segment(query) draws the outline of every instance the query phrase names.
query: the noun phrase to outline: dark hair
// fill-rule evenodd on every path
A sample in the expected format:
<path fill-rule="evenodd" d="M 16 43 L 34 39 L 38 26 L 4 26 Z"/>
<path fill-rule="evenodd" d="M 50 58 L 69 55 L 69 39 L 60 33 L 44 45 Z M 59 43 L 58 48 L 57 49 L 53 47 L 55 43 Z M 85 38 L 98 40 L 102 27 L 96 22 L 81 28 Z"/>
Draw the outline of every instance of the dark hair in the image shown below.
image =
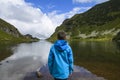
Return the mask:
<path fill-rule="evenodd" d="M 63 31 L 59 31 L 57 34 L 58 41 L 59 40 L 65 40 L 66 38 L 66 33 Z"/>

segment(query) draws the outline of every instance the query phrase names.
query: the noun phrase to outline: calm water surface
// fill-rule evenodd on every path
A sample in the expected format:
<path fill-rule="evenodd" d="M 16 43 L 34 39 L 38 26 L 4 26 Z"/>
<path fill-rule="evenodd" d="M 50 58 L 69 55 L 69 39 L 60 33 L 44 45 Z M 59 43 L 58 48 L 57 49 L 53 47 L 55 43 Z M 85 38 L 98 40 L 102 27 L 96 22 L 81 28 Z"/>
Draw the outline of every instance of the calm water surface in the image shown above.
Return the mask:
<path fill-rule="evenodd" d="M 75 72 L 80 72 L 81 74 L 80 79 L 77 80 L 106 80 L 104 79 L 113 80 L 119 80 L 120 70 L 120 63 L 119 65 L 120 59 L 120 49 L 119 44 L 117 44 L 110 42 L 85 42 L 71 41 L 70 44 L 73 50 L 74 56 L 74 60 L 76 65 L 78 65 L 79 66 L 74 66 Z M 7 47 L 1 48 L 0 52 L 5 53 L 12 53 L 14 54 L 10 56 L 0 62 L 0 80 L 23 80 L 23 79 L 27 73 L 36 71 L 39 67 L 41 67 L 47 63 L 47 59 L 50 47 L 52 44 L 52 43 L 45 41 L 38 41 L 40 42 L 29 43 L 25 43 L 19 44 L 15 46 L 11 47 Z"/>
<path fill-rule="evenodd" d="M 107 79 L 110 80 L 120 80 L 119 75 L 120 77 L 120 43 L 110 42 L 88 42 L 72 41 L 71 44 L 71 46 L 73 50 L 74 54 L 75 64 L 80 65 L 78 66 L 83 66 L 92 72 L 98 75 L 98 76 L 102 76 Z"/>

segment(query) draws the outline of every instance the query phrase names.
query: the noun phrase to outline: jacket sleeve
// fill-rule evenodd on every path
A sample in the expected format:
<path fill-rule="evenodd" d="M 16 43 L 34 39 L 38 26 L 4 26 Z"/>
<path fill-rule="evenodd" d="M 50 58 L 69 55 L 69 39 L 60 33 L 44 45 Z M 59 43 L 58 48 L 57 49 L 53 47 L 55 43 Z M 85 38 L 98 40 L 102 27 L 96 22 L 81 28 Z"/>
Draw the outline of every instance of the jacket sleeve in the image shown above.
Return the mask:
<path fill-rule="evenodd" d="M 48 60 L 48 66 L 50 73 L 51 74 L 52 74 L 53 64 L 53 60 L 54 58 L 53 53 L 51 48 L 49 53 Z"/>
<path fill-rule="evenodd" d="M 70 49 L 68 53 L 68 57 L 69 65 L 69 74 L 72 74 L 73 70 L 73 55 L 71 47 L 70 48 Z"/>

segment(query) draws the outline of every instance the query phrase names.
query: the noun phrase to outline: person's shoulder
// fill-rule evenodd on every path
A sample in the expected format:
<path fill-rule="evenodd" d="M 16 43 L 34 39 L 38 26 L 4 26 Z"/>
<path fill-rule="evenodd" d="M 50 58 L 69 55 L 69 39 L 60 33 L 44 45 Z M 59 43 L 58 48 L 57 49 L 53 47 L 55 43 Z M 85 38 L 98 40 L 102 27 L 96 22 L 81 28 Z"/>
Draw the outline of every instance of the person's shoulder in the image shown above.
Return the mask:
<path fill-rule="evenodd" d="M 67 41 L 68 48 L 71 49 L 71 47 L 69 43 Z"/>
<path fill-rule="evenodd" d="M 52 49 L 54 46 L 54 44 L 52 44 L 51 47 Z"/>
<path fill-rule="evenodd" d="M 67 47 L 66 51 L 67 49 L 67 52 L 70 52 L 72 50 L 70 45 L 68 43 Z"/>
<path fill-rule="evenodd" d="M 54 48 L 54 44 L 52 44 L 50 49 L 53 50 Z"/>

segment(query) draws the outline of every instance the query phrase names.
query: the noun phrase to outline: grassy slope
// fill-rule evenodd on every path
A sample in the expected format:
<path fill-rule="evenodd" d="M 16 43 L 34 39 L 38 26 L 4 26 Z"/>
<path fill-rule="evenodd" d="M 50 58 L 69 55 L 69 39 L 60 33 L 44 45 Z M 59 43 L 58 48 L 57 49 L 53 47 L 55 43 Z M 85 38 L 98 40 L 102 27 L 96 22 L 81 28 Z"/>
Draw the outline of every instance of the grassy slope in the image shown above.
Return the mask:
<path fill-rule="evenodd" d="M 19 33 L 19 31 L 14 26 L 1 19 L 0 19 L 0 42 L 2 42 L 2 43 L 11 43 L 11 42 L 14 42 L 14 43 L 19 43 L 19 42 L 30 42 L 30 41 L 38 41 L 38 39 L 25 38 L 24 36 Z M 11 34 L 4 31 L 2 29 L 6 28 L 5 29 L 7 29 L 14 33 L 14 34 Z M 17 34 L 17 35 L 19 35 L 19 37 L 14 36 Z M 1 29 L 1 28 L 3 28 Z"/>
<path fill-rule="evenodd" d="M 114 28 L 115 30 L 120 29 L 120 4 L 119 6 L 120 1 L 118 0 L 112 0 L 101 4 L 99 4 L 95 6 L 86 12 L 81 14 L 77 14 L 70 19 L 65 20 L 62 25 L 61 25 L 57 28 L 55 32 L 49 39 L 49 40 L 53 41 L 57 38 L 55 38 L 57 31 L 61 30 L 65 30 L 72 38 L 73 39 L 79 39 L 81 38 L 77 36 L 80 34 L 85 34 L 87 35 L 92 33 L 90 32 L 96 31 L 100 33 L 100 34 L 96 35 L 97 36 L 91 39 L 111 39 L 110 40 L 112 39 L 114 35 L 113 36 L 114 30 L 112 33 L 104 35 L 101 35 L 101 33 L 102 33 L 107 30 L 110 30 Z M 92 38 L 88 38 L 90 39 Z"/>
<path fill-rule="evenodd" d="M 29 39 L 23 37 L 19 37 L 19 38 L 13 36 L 13 35 L 3 32 L 5 31 L 0 30 L 0 42 L 5 43 L 12 43 L 12 42 L 16 43 L 25 42 L 29 42 L 33 40 Z"/>
<path fill-rule="evenodd" d="M 113 21 L 111 21 L 106 24 L 99 26 L 95 27 L 97 26 L 93 26 L 89 27 L 86 25 L 83 26 L 85 27 L 77 28 L 77 29 L 73 31 L 73 29 L 69 30 L 69 32 L 67 32 L 68 34 L 72 32 L 74 32 L 74 34 L 77 34 L 77 30 L 81 30 L 79 31 L 83 34 L 89 35 L 92 31 L 96 31 L 100 33 L 102 33 L 107 30 L 115 29 L 115 31 L 119 29 L 120 29 L 120 18 L 117 19 Z M 104 35 L 98 35 L 97 37 L 93 38 L 86 38 L 89 40 L 110 40 L 116 35 L 112 35 L 114 34 L 114 30 L 112 33 Z M 61 30 L 65 30 L 64 27 L 60 26 L 62 27 L 58 27 L 54 34 L 47 40 L 54 41 L 56 40 L 56 37 L 57 31 Z M 81 39 L 75 35 L 71 37 L 73 38 L 71 39 Z M 85 40 L 87 39 L 82 39 Z"/>

